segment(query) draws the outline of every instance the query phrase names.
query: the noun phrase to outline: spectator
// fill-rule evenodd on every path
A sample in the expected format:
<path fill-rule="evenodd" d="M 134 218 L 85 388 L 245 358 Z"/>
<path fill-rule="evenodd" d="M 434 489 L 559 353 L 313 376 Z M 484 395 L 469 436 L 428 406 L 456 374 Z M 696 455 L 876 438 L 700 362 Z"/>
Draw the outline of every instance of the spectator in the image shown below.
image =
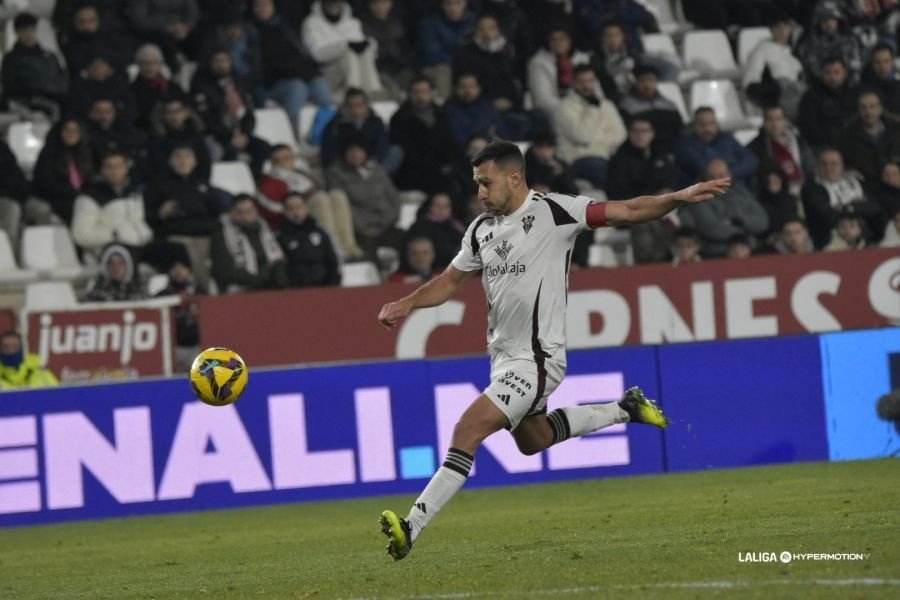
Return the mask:
<path fill-rule="evenodd" d="M 113 302 L 140 300 L 144 297 L 140 280 L 134 257 L 131 250 L 121 243 L 112 243 L 104 248 L 100 256 L 99 263 L 101 271 L 91 284 L 84 300 L 92 302 Z"/>
<path fill-rule="evenodd" d="M 211 244 L 212 272 L 220 290 L 228 293 L 288 287 L 288 280 L 284 254 L 274 234 L 264 220 L 260 218 L 252 197 L 247 194 L 239 194 L 234 199 L 230 211 L 220 216 L 219 225 L 213 231 Z"/>
<path fill-rule="evenodd" d="M 846 124 L 856 110 L 855 103 L 856 94 L 847 81 L 847 71 L 841 59 L 829 59 L 824 62 L 821 81 L 814 81 L 801 100 L 798 117 L 798 126 L 802 135 L 812 147 L 837 144 L 840 135 Z"/>
<path fill-rule="evenodd" d="M 881 230 L 881 209 L 877 202 L 867 197 L 859 180 L 852 174 L 845 172 L 843 158 L 839 150 L 832 148 L 825 148 L 819 152 L 817 159 L 817 178 L 807 183 L 802 192 L 802 200 L 812 239 L 817 250 L 829 244 L 832 230 L 836 227 L 839 214 L 852 204 L 856 213 L 864 219 L 864 232 L 868 237 Z"/>
<path fill-rule="evenodd" d="M 452 65 L 453 54 L 461 41 L 475 26 L 476 16 L 468 10 L 468 0 L 440 0 L 440 10 L 426 16 L 421 22 L 419 30 L 419 51 L 420 65 L 425 75 L 435 83 L 439 98 L 445 99 L 449 97 L 451 89 Z"/>
<path fill-rule="evenodd" d="M 426 238 L 431 241 L 434 266 L 442 269 L 447 267 L 458 252 L 465 232 L 465 226 L 453 216 L 453 201 L 448 193 L 439 192 L 430 196 L 419 209 L 417 221 L 408 229 L 406 237 L 408 245 L 415 238 Z"/>
<path fill-rule="evenodd" d="M 267 175 L 259 180 L 257 200 L 261 214 L 273 229 L 277 229 L 286 213 L 285 200 L 292 194 L 301 194 L 317 223 L 334 237 L 345 259 L 350 260 L 359 260 L 363 254 L 357 243 L 354 232 L 350 206 L 347 196 L 342 190 L 336 189 L 325 191 L 304 161 L 295 157 L 291 148 L 285 145 L 276 145 L 272 150 L 270 161 L 271 167 Z"/>
<path fill-rule="evenodd" d="M 187 255 L 173 261 L 167 270 L 168 280 L 165 288 L 157 293 L 155 297 L 178 296 L 182 299 L 179 305 L 172 308 L 175 322 L 175 336 L 176 340 L 175 361 L 178 368 L 187 369 L 193 358 L 199 352 L 200 336 L 198 317 L 198 309 L 196 297 L 208 294 L 207 289 L 199 284 L 194 277 Z"/>
<path fill-rule="evenodd" d="M 370 39 L 365 36 L 361 22 L 354 17 L 350 5 L 344 0 L 318 0 L 312 7 L 311 14 L 304 20 L 302 28 L 302 38 L 308 46 L 312 56 L 318 63 L 331 89 L 343 91 L 352 88 L 361 89 L 368 93 L 380 92 L 382 88 L 375 61 L 377 49 Z"/>
<path fill-rule="evenodd" d="M 574 84 L 574 74 L 576 66 L 590 63 L 590 56 L 574 48 L 570 32 L 565 25 L 553 25 L 548 32 L 545 46 L 537 51 L 528 63 L 528 86 L 535 109 L 542 111 L 549 118 L 554 118 L 563 99 Z"/>
<path fill-rule="evenodd" d="M 897 208 L 893 211 L 891 220 L 887 223 L 882 240 L 879 247 L 885 247 L 900 248 L 900 208 Z"/>
<path fill-rule="evenodd" d="M 720 257 L 725 255 L 728 241 L 734 234 L 743 233 L 753 237 L 761 236 L 767 231 L 769 224 L 767 214 L 744 184 L 739 181 L 734 181 L 728 191 L 723 195 L 708 202 L 686 206 L 685 211 L 690 218 L 699 236 L 704 256 Z M 711 180 L 732 176 L 724 159 L 712 159 L 705 169 L 704 180 Z"/>
<path fill-rule="evenodd" d="M 113 242 L 117 242 L 135 248 L 141 247 L 151 241 L 153 233 L 145 219 L 143 198 L 138 189 L 130 181 L 128 175 L 129 168 L 128 159 L 122 152 L 111 151 L 102 158 L 99 181 L 87 187 L 75 200 L 72 223 L 72 232 L 75 243 L 83 249 L 97 256 L 102 248 Z"/>
<path fill-rule="evenodd" d="M 627 93 L 634 81 L 632 73 L 637 64 L 636 58 L 628 47 L 622 26 L 617 21 L 610 21 L 603 25 L 590 63 L 598 77 L 605 95 L 614 102 L 618 102 L 622 94 Z"/>
<path fill-rule="evenodd" d="M 30 185 L 6 141 L 0 140 L 0 231 L 5 232 L 12 248 L 18 248 L 19 228 L 22 220 L 23 212 L 34 213 L 34 209 L 25 211 L 30 191 Z M 33 218 L 40 221 L 49 219 L 49 207 L 41 214 L 26 214 L 26 217 Z"/>
<path fill-rule="evenodd" d="M 683 264 L 699 262 L 702 260 L 700 254 L 700 241 L 697 233 L 693 228 L 685 226 L 678 229 L 674 235 L 672 255 L 673 253 L 673 260 L 672 264 L 676 266 Z"/>
<path fill-rule="evenodd" d="M 655 68 L 648 66 L 637 66 L 634 71 L 634 77 L 635 81 L 629 92 L 623 97 L 619 104 L 619 108 L 626 123 L 639 116 L 649 121 L 654 129 L 654 143 L 668 150 L 673 149 L 676 141 L 684 126 L 681 116 L 676 105 L 670 100 L 662 96 L 658 90 L 658 78 Z"/>
<path fill-rule="evenodd" d="M 527 61 L 535 52 L 535 40 L 533 34 L 533 28 L 520 3 L 513 0 L 484 0 L 481 5 L 481 11 L 485 14 L 493 15 L 496 19 L 504 36 L 515 50 L 514 63 L 514 71 L 521 82 L 527 78 Z"/>
<path fill-rule="evenodd" d="M 76 196 L 85 184 L 89 183 L 94 173 L 93 151 L 84 125 L 76 118 L 70 117 L 62 120 L 49 131 L 45 144 L 38 156 L 34 171 L 33 184 L 34 193 L 42 200 L 49 204 L 50 210 L 67 224 L 71 222 L 73 207 Z"/>
<path fill-rule="evenodd" d="M 370 159 L 364 142 L 352 140 L 343 148 L 342 160 L 327 169 L 326 176 L 329 186 L 343 190 L 349 198 L 357 239 L 365 255 L 373 262 L 376 257 L 376 249 L 380 246 L 389 246 L 399 251 L 403 236 L 403 232 L 395 227 L 400 208 L 400 199 L 397 191 L 386 172 L 378 163 Z"/>
<path fill-rule="evenodd" d="M 231 55 L 226 49 L 219 48 L 213 50 L 206 61 L 198 70 L 193 79 L 191 89 L 198 112 L 203 120 L 207 130 L 218 146 L 218 156 L 214 156 L 214 160 L 240 160 L 245 154 L 249 160 L 250 167 L 255 177 L 261 177 L 263 165 L 269 154 L 268 144 L 252 134 L 255 127 L 254 107 L 249 91 L 242 80 L 233 74 Z"/>
<path fill-rule="evenodd" d="M 337 256 L 327 232 L 318 226 L 303 195 L 295 192 L 290 192 L 284 200 L 284 217 L 276 235 L 286 258 L 287 266 L 287 280 L 290 287 L 338 286 L 341 279 Z"/>
<path fill-rule="evenodd" d="M 114 100 L 106 97 L 98 97 L 91 103 L 88 115 L 88 129 L 93 156 L 96 162 L 102 156 L 110 151 L 120 151 L 132 157 L 135 162 L 134 167 L 136 173 L 140 174 L 146 151 L 146 135 L 122 118 Z"/>
<path fill-rule="evenodd" d="M 633 225 L 628 230 L 635 264 L 657 263 L 667 261 L 672 255 L 672 246 L 675 232 L 681 224 L 681 220 L 676 210 L 661 219 Z M 652 195 L 670 193 L 675 190 L 666 186 L 652 190 Z M 586 232 L 589 236 L 591 232 Z"/>
<path fill-rule="evenodd" d="M 874 189 L 872 193 L 875 199 L 877 200 L 885 214 L 890 215 L 900 208 L 900 157 L 896 157 L 883 164 L 881 171 L 881 178 L 879 183 Z"/>
<path fill-rule="evenodd" d="M 628 138 L 618 149 L 610 160 L 606 188 L 608 196 L 615 199 L 625 199 L 643 195 L 650 195 L 660 188 L 675 188 L 682 176 L 675 165 L 673 155 L 669 152 L 660 149 L 655 143 L 655 130 L 648 117 L 641 115 L 631 120 L 628 130 Z"/>
<path fill-rule="evenodd" d="M 830 242 L 824 249 L 826 251 L 836 251 L 861 249 L 868 246 L 862 230 L 862 224 L 858 215 L 853 211 L 852 206 L 848 209 L 841 213 L 838 217 L 837 224 L 832 234 Z"/>
<path fill-rule="evenodd" d="M 752 250 L 753 246 L 750 237 L 742 233 L 738 233 L 729 238 L 727 244 L 726 257 L 730 259 L 744 259 L 752 256 Z"/>
<path fill-rule="evenodd" d="M 426 282 L 443 270 L 435 267 L 435 251 L 431 240 L 426 237 L 416 237 L 411 239 L 406 243 L 400 269 L 390 277 L 389 282 L 396 283 L 416 284 Z"/>
<path fill-rule="evenodd" d="M 258 31 L 262 58 L 262 94 L 265 98 L 273 100 L 285 109 L 293 124 L 299 123 L 299 113 L 309 99 L 318 107 L 329 107 L 332 103 L 332 93 L 327 81 L 322 75 L 315 60 L 301 40 L 291 28 L 281 14 L 276 11 L 273 0 L 254 0 L 252 4 L 254 23 Z"/>
<path fill-rule="evenodd" d="M 478 19 L 471 38 L 465 41 L 457 48 L 453 64 L 455 73 L 473 73 L 483 85 L 482 93 L 500 114 L 510 139 L 522 140 L 531 138 L 530 118 L 522 111 L 523 93 L 522 86 L 515 73 L 515 50 L 503 35 L 496 18 L 489 14 L 483 14 Z"/>
<path fill-rule="evenodd" d="M 684 135 L 678 145 L 677 159 L 680 168 L 691 178 L 698 178 L 712 159 L 721 159 L 725 161 L 731 174 L 736 180 L 745 181 L 754 176 L 758 165 L 758 160 L 754 154 L 739 144 L 732 134 L 720 130 L 714 110 L 709 107 L 700 107 L 695 112 L 691 132 Z"/>
<path fill-rule="evenodd" d="M 887 112 L 900 114 L 900 73 L 895 65 L 895 56 L 892 47 L 886 43 L 882 43 L 875 46 L 871 54 L 869 62 L 862 76 L 862 84 L 865 88 L 877 91 L 884 100 Z"/>
<path fill-rule="evenodd" d="M 197 162 L 197 173 L 203 180 L 208 180 L 211 172 L 211 160 L 204 134 L 204 125 L 202 119 L 189 105 L 186 96 L 179 90 L 173 90 L 166 95 L 156 107 L 151 118 L 153 135 L 148 144 L 148 168 L 151 178 L 165 174 L 169 167 L 169 159 L 175 146 L 188 145 L 193 149 Z"/>
<path fill-rule="evenodd" d="M 374 40 L 377 46 L 376 66 L 382 83 L 394 98 L 402 99 L 405 91 L 415 76 L 406 27 L 404 22 L 395 6 L 394 0 L 367 0 L 368 10 L 360 17 L 365 36 Z"/>
<path fill-rule="evenodd" d="M 579 65 L 575 70 L 574 85 L 558 108 L 557 127 L 559 138 L 559 153 L 561 158 L 572 165 L 572 174 L 575 178 L 587 180 L 594 188 L 603 189 L 606 184 L 606 174 L 608 162 L 615 149 L 625 141 L 627 133 L 622 119 L 613 103 L 603 99 L 596 77 L 589 65 Z"/>
<path fill-rule="evenodd" d="M 14 331 L 6 331 L 0 337 L 0 390 L 7 390 L 33 388 L 50 387 L 59 385 L 57 378 L 49 369 L 45 368 L 39 355 L 25 352 L 21 335 Z"/>
<path fill-rule="evenodd" d="M 85 69 L 72 79 L 68 100 L 69 109 L 74 114 L 85 114 L 89 111 L 95 100 L 102 98 L 112 100 L 123 122 L 130 125 L 137 116 L 137 108 L 135 100 L 132 96 L 128 81 L 123 72 L 116 72 L 110 60 L 102 50 L 90 58 Z"/>
<path fill-rule="evenodd" d="M 428 78 L 419 75 L 410 83 L 408 97 L 393 116 L 390 123 L 390 140 L 402 150 L 403 158 L 401 165 L 394 175 L 397 186 L 404 190 L 415 189 L 430 192 L 440 187 L 447 177 L 458 152 L 446 110 L 435 102 L 433 85 Z"/>
<path fill-rule="evenodd" d="M 646 3 L 633 0 L 607 0 L 600 2 L 593 0 L 574 0 L 573 13 L 577 21 L 588 37 L 593 38 L 604 34 L 606 25 L 615 21 L 617 27 L 622 31 L 623 39 L 632 52 L 640 52 L 642 48 L 640 39 L 641 33 L 659 33 L 659 27 L 655 17 L 646 7 Z"/>
<path fill-rule="evenodd" d="M 742 84 L 749 98 L 758 105 L 764 107 L 776 105 L 783 106 L 788 114 L 795 118 L 801 98 L 806 89 L 803 66 L 792 52 L 791 43 L 793 24 L 787 13 L 775 8 L 769 20 L 769 28 L 772 35 L 771 39 L 762 40 L 749 54 L 743 67 Z"/>
<path fill-rule="evenodd" d="M 166 240 L 184 245 L 199 283 L 206 288 L 209 279 L 208 261 L 210 254 L 210 235 L 219 212 L 220 205 L 208 184 L 208 180 L 199 172 L 196 155 L 191 145 L 175 145 L 169 159 L 169 168 L 166 173 L 150 181 L 144 195 L 145 213 L 157 239 Z"/>
<path fill-rule="evenodd" d="M 552 132 L 546 131 L 537 135 L 532 145 L 525 154 L 526 171 L 530 185 L 544 185 L 551 190 L 559 193 L 577 195 L 579 191 L 576 185 L 569 165 L 557 157 L 557 138 Z"/>
<path fill-rule="evenodd" d="M 199 10 L 196 0 L 129 0 L 125 10 L 130 24 L 141 39 L 159 46 L 166 57 L 166 61 L 173 71 L 177 70 L 176 53 L 185 51 L 189 37 L 197 23 L 199 16 Z"/>
<path fill-rule="evenodd" d="M 851 81 L 856 82 L 862 69 L 862 54 L 860 44 L 847 25 L 842 12 L 836 0 L 824 0 L 817 5 L 811 20 L 811 25 L 804 34 L 797 47 L 797 54 L 809 74 L 816 79 L 824 79 L 826 66 L 831 59 L 838 58 L 849 71 Z"/>
<path fill-rule="evenodd" d="M 801 205 L 798 199 L 800 195 L 795 195 L 790 192 L 789 179 L 782 169 L 772 161 L 766 161 L 761 166 L 758 179 L 759 200 L 769 217 L 770 230 L 774 232 L 780 231 L 784 223 L 799 216 L 801 212 Z"/>
<path fill-rule="evenodd" d="M 780 239 L 776 242 L 775 247 L 776 251 L 781 254 L 803 254 L 812 253 L 815 249 L 806 224 L 802 219 L 796 217 L 785 222 L 782 226 Z"/>
<path fill-rule="evenodd" d="M 19 102 L 29 109 L 41 110 L 54 118 L 58 115 L 68 89 L 68 76 L 55 55 L 41 46 L 37 40 L 37 18 L 31 14 L 23 12 L 16 16 L 13 23 L 16 37 L 16 42 L 2 60 L 2 86 L 4 95 L 7 99 Z"/>
<path fill-rule="evenodd" d="M 257 91 L 261 81 L 263 65 L 258 31 L 250 22 L 244 19 L 243 10 L 237 9 L 226 9 L 217 24 L 211 29 L 204 44 L 205 48 L 221 48 L 227 50 L 231 58 L 233 75 L 244 83 L 248 89 Z"/>
<path fill-rule="evenodd" d="M 456 140 L 457 148 L 462 149 L 468 140 L 475 136 L 499 137 L 503 138 L 507 137 L 505 128 L 498 112 L 492 103 L 483 96 L 481 85 L 476 75 L 469 73 L 460 73 L 456 78 L 454 96 L 446 102 L 445 106 L 451 126 L 451 130 Z"/>
<path fill-rule="evenodd" d="M 118 71 L 124 70 L 131 61 L 132 40 L 120 32 L 112 30 L 103 22 L 97 4 L 88 2 L 78 4 L 68 22 L 68 31 L 60 30 L 62 40 L 61 47 L 68 69 L 73 73 L 78 73 L 87 67 L 90 61 L 100 51 L 107 52 L 114 69 Z"/>
<path fill-rule="evenodd" d="M 765 109 L 763 115 L 763 125 L 758 135 L 746 146 L 757 158 L 760 163 L 769 162 L 776 163 L 788 178 L 788 191 L 797 196 L 808 177 L 814 173 L 815 159 L 812 150 L 793 128 L 788 120 L 782 107 L 778 106 L 770 106 Z"/>
<path fill-rule="evenodd" d="M 381 118 L 372 110 L 365 92 L 355 87 L 347 91 L 340 110 L 326 126 L 322 136 L 321 149 L 322 165 L 326 168 L 339 160 L 341 150 L 349 140 L 353 139 L 364 143 L 368 154 L 376 158 L 388 173 L 396 171 L 402 163 L 403 158 L 401 148 L 391 145 L 388 130 Z"/>
<path fill-rule="evenodd" d="M 167 77 L 163 70 L 163 56 L 161 51 L 157 46 L 150 44 L 144 44 L 137 51 L 135 55 L 135 62 L 138 66 L 138 75 L 130 84 L 131 96 L 135 100 L 136 112 L 135 126 L 150 134 L 152 129 L 152 121 L 158 104 L 167 99 L 185 94 L 178 84 Z"/>
<path fill-rule="evenodd" d="M 882 102 L 877 92 L 864 89 L 858 96 L 857 102 L 858 110 L 857 116 L 849 122 L 841 138 L 840 149 L 849 168 L 854 169 L 862 176 L 863 182 L 869 189 L 878 186 L 881 165 L 892 157 L 900 156 L 900 116 L 884 113 Z"/>

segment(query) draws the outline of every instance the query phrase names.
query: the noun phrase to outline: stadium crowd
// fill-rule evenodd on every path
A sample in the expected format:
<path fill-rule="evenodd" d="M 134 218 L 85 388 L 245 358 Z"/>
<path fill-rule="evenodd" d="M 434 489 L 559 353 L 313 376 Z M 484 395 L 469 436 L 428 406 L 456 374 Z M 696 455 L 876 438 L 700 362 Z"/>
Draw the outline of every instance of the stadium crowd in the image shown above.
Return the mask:
<path fill-rule="evenodd" d="M 467 158 L 496 136 L 523 142 L 531 187 L 616 200 L 663 191 L 730 174 L 735 182 L 726 196 L 619 234 L 624 236 L 636 263 L 671 261 L 677 264 L 709 258 L 900 245 L 900 77 L 895 60 L 900 8 L 895 0 L 682 0 L 684 15 L 698 29 L 724 29 L 734 42 L 742 28 L 766 26 L 772 33 L 752 49 L 732 78 L 763 125 L 746 145 L 710 106 L 698 106 L 686 124 L 675 103 L 660 93 L 660 82 L 686 82 L 688 73 L 678 56 L 644 48 L 643 35 L 659 32 L 658 4 L 647 0 L 57 0 L 50 21 L 61 56 L 39 42 L 40 20 L 27 12 L 0 11 L 12 24 L 2 67 L 2 107 L 12 121 L 47 122 L 51 127 L 31 173 L 24 172 L 6 141 L 0 144 L 0 226 L 16 249 L 24 225 L 65 224 L 84 261 L 99 265 L 100 273 L 86 295 L 92 301 L 143 298 L 142 273 L 169 273 L 166 293 L 207 293 L 340 284 L 342 262 L 376 261 L 389 281 L 419 282 L 442 270 L 453 257 L 467 223 L 479 213 Z M 244 161 L 256 182 L 256 190 L 230 194 L 210 180 L 218 161 Z M 274 143 L 256 131 L 255 108 L 283 108 L 297 144 Z M 412 226 L 397 227 L 401 206 L 410 198 L 423 198 Z M 579 242 L 573 263 L 587 265 L 592 233 Z M 372 107 L 384 99 L 400 105 L 387 122 Z M 306 107 L 315 107 L 312 122 L 300 126 Z M 193 320 L 187 307 L 179 319 Z"/>

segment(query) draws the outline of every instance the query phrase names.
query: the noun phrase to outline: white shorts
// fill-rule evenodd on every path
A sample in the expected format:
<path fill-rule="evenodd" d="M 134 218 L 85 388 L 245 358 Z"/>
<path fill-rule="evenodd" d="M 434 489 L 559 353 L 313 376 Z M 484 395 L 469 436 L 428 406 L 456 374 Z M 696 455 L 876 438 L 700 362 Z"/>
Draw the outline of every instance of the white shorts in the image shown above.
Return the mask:
<path fill-rule="evenodd" d="M 566 372 L 566 357 L 564 347 L 551 356 L 537 360 L 532 356 L 511 357 L 499 350 L 491 351 L 491 384 L 482 392 L 507 416 L 510 431 L 515 429 L 525 417 L 545 413 L 547 409 L 547 399 L 563 380 Z"/>

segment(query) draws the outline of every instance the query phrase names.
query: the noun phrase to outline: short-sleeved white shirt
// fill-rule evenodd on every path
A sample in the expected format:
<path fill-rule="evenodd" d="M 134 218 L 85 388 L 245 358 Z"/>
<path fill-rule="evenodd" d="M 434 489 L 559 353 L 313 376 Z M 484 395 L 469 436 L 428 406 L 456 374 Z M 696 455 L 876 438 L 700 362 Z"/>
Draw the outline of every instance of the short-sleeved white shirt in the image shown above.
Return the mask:
<path fill-rule="evenodd" d="M 576 235 L 587 229 L 586 212 L 590 197 L 530 191 L 522 206 L 512 214 L 505 216 L 484 213 L 472 222 L 466 232 L 460 251 L 451 264 L 460 271 L 482 270 L 482 279 L 489 310 L 487 338 L 489 350 L 499 350 L 512 357 L 536 356 L 540 354 L 552 354 L 565 346 L 565 328 L 569 265 Z"/>

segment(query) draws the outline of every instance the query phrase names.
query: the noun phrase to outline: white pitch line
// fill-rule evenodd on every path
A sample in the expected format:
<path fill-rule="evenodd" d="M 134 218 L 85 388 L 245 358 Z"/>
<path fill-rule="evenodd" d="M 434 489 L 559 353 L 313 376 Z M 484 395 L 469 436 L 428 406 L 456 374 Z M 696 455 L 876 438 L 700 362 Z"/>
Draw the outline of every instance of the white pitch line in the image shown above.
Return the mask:
<path fill-rule="evenodd" d="M 462 600 L 470 598 L 503 596 L 526 597 L 577 595 L 615 590 L 662 589 L 720 589 L 747 588 L 759 586 L 844 586 L 887 586 L 900 587 L 900 579 L 859 578 L 857 579 L 772 580 L 754 581 L 728 581 L 678 582 L 647 584 L 637 584 L 602 586 L 593 586 L 517 591 L 477 592 L 459 592 L 424 594 L 397 596 L 369 596 L 351 599 L 352 600 Z"/>

